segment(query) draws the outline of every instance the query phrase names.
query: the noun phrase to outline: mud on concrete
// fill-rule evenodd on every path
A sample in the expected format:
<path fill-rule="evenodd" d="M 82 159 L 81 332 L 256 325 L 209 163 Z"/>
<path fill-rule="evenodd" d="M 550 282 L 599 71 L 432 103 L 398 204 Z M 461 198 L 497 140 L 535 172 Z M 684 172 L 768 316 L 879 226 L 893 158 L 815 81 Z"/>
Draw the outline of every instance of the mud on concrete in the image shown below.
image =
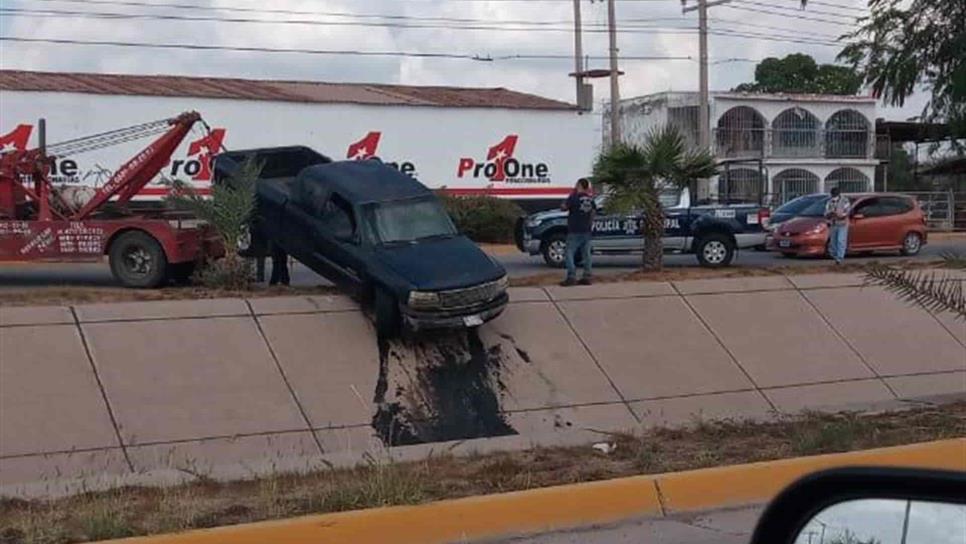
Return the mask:
<path fill-rule="evenodd" d="M 475 329 L 469 330 L 431 332 L 411 338 L 379 339 L 379 375 L 373 400 L 377 407 L 372 423 L 373 430 L 387 447 L 517 434 L 501 409 L 501 401 L 507 393 L 507 379 L 512 365 L 523 359 L 522 354 L 512 357 L 505 353 L 502 344 L 486 346 Z"/>

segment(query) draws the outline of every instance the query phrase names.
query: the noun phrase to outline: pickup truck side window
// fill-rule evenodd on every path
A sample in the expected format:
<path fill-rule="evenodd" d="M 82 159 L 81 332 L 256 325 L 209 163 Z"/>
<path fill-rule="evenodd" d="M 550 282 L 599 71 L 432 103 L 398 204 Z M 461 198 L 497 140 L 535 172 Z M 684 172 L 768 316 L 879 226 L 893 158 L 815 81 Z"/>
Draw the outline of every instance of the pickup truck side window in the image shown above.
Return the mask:
<path fill-rule="evenodd" d="M 336 193 L 332 193 L 331 197 L 326 203 L 323 209 L 321 220 L 325 227 L 334 237 L 341 238 L 346 238 L 355 235 L 356 231 L 356 222 L 352 206 L 342 197 Z"/>

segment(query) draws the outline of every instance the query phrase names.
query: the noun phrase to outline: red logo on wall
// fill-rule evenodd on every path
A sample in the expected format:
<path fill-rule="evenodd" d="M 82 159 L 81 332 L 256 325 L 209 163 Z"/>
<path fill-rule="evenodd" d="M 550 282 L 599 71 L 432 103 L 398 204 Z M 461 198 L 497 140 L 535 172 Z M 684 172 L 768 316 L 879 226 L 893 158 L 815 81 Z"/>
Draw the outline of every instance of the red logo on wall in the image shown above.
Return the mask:
<path fill-rule="evenodd" d="M 369 131 L 367 135 L 360 140 L 349 145 L 346 154 L 346 158 L 350 160 L 365 160 L 378 158 L 378 149 L 382 134 L 380 131 Z M 403 161 L 399 162 L 384 162 L 384 164 L 412 177 L 416 177 L 416 167 L 414 163 L 410 161 Z"/>
<path fill-rule="evenodd" d="M 25 151 L 27 147 L 32 130 L 32 125 L 24 124 L 20 124 L 12 131 L 0 137 L 0 153 L 5 153 L 13 151 Z"/>
<path fill-rule="evenodd" d="M 497 144 L 489 148 L 484 162 L 479 162 L 472 158 L 460 158 L 456 176 L 462 178 L 468 176 L 475 178 L 483 177 L 492 182 L 519 183 L 550 183 L 549 172 L 549 166 L 545 163 L 530 163 L 522 162 L 515 157 L 516 148 L 520 137 L 515 134 L 510 134 Z"/>
<path fill-rule="evenodd" d="M 190 143 L 187 154 L 189 158 L 185 160 L 175 160 L 171 162 L 170 177 L 177 177 L 181 172 L 190 176 L 193 181 L 210 182 L 212 177 L 211 167 L 214 156 L 222 150 L 226 132 L 225 128 L 215 128 L 206 135 Z"/>
<path fill-rule="evenodd" d="M 349 145 L 348 148 L 346 158 L 353 160 L 364 160 L 377 156 L 378 147 L 381 137 L 381 132 L 375 131 L 371 131 L 365 137 L 358 141 Z"/>

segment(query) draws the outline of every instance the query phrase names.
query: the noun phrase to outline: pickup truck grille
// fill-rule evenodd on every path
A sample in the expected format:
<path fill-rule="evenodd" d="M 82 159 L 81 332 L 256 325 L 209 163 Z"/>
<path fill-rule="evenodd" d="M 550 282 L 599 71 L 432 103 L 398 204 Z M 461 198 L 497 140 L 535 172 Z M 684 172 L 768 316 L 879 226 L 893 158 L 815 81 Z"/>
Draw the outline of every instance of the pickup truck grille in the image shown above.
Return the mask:
<path fill-rule="evenodd" d="M 445 309 L 454 309 L 467 307 L 490 301 L 500 295 L 504 289 L 503 282 L 500 280 L 466 288 L 443 291 L 439 291 L 440 303 L 441 307 Z"/>

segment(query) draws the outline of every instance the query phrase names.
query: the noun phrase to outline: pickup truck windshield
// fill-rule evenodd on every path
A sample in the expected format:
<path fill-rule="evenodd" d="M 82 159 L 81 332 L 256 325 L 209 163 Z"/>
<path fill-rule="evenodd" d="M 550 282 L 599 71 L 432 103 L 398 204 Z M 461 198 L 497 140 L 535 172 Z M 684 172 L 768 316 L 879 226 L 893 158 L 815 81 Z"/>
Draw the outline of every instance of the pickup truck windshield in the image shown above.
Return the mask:
<path fill-rule="evenodd" d="M 379 203 L 371 206 L 367 209 L 368 218 L 373 231 L 379 242 L 386 243 L 410 242 L 427 238 L 452 236 L 457 234 L 455 227 L 437 200 L 430 199 L 423 200 L 409 200 Z"/>

